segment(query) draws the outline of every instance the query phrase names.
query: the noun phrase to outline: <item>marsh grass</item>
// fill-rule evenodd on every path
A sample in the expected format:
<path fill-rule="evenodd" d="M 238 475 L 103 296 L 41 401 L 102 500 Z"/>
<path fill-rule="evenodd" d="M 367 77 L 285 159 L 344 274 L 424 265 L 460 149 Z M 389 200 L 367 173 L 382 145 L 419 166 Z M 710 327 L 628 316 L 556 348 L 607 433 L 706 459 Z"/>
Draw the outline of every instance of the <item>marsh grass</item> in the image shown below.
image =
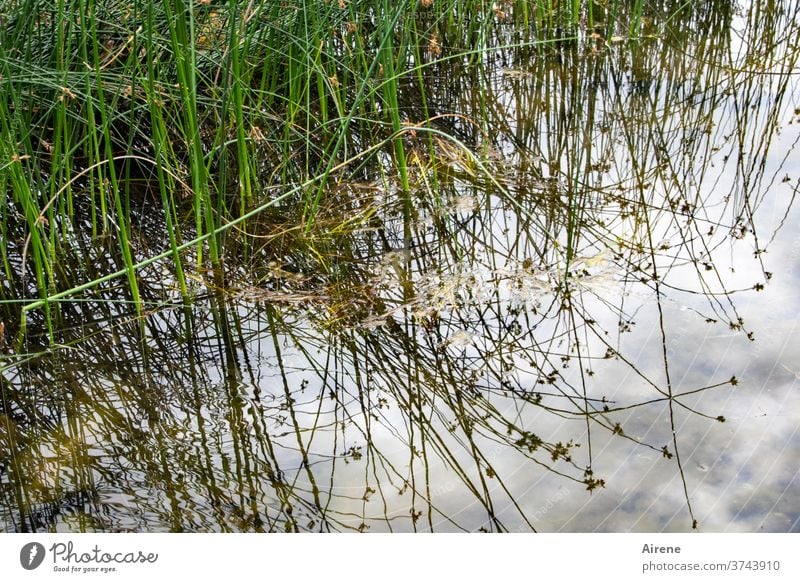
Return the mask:
<path fill-rule="evenodd" d="M 609 435 L 668 462 L 680 454 L 674 414 L 720 420 L 693 403 L 693 394 L 735 384 L 732 374 L 703 380 L 685 389 L 673 384 L 662 301 L 686 299 L 707 320 L 749 334 L 733 302 L 733 290 L 710 255 L 733 239 L 755 237 L 752 217 L 775 178 L 763 165 L 772 134 L 747 118 L 778 119 L 798 56 L 770 34 L 798 19 L 753 7 L 746 16 L 744 55 L 731 47 L 731 3 L 438 2 L 103 2 L 0 2 L 0 259 L 2 428 L 11 475 L 1 497 L 19 529 L 51 528 L 62 505 L 96 503 L 94 478 L 80 443 L 120 443 L 146 465 L 164 499 L 137 499 L 156 527 L 207 527 L 265 530 L 474 527 L 447 514 L 448 493 L 429 473 L 438 464 L 477 502 L 489 529 L 536 528 L 505 477 L 497 450 L 591 492 L 606 484 L 593 468 L 593 443 Z M 639 369 L 623 350 L 638 311 L 636 292 L 654 295 L 664 360 L 656 371 Z M 365 458 L 364 497 L 381 498 L 385 510 L 396 489 L 412 497 L 398 521 L 336 491 L 333 478 Z M 640 389 L 630 400 L 612 403 L 590 378 L 611 360 L 630 371 Z M 643 405 L 667 408 L 671 430 L 637 440 L 625 431 Z M 35 453 L 39 440 L 53 444 L 77 470 L 64 491 Z M 538 423 L 551 417 L 581 422 L 583 449 L 541 435 Z M 720 202 L 715 196 L 718 164 L 737 175 Z M 173 483 L 167 451 L 192 473 L 195 482 Z M 379 444 L 378 434 L 408 446 L 410 466 Z M 261 405 L 262 367 L 275 373 L 270 404 Z M 666 287 L 667 275 L 684 269 L 697 287 Z M 197 422 L 189 450 L 177 435 L 186 415 Z M 219 444 L 232 434 L 243 455 L 232 460 Z M 96 463 L 109 480 L 128 469 Z M 284 363 L 285 354 L 302 354 L 300 370 Z M 144 425 L 157 419 L 172 427 L 161 433 Z M 515 507 L 508 521 L 496 509 L 505 502 Z M 89 520 L 74 525 L 82 531 L 106 527 Z M 304 392 L 306 374 L 316 383 L 313 398 Z M 226 421 L 204 424 L 212 408 Z M 265 343 L 276 357 L 259 362 Z M 257 414 L 244 415 L 243 393 Z M 696 517 L 685 489 L 690 525 Z M 754 241 L 757 257 L 770 242 Z"/>
<path fill-rule="evenodd" d="M 393 3 L 380 1 L 223 3 L 198 1 L 119 2 L 19 0 L 0 4 L 0 136 L 4 144 L 0 164 L 1 257 L 6 284 L 0 288 L 0 301 L 43 311 L 52 337 L 51 310 L 56 303 L 101 283 L 105 276 L 125 278 L 128 300 L 141 304 L 139 270 L 153 258 L 136 243 L 136 214 L 155 210 L 164 214 L 164 232 L 158 236 L 169 243 L 169 260 L 182 298 L 191 300 L 186 269 L 215 272 L 215 286 L 224 286 L 224 266 L 238 240 L 249 233 L 247 214 L 277 204 L 278 194 L 299 210 L 296 215 L 310 241 L 315 238 L 315 220 L 332 184 L 381 175 L 388 184 L 396 181 L 405 201 L 406 222 L 412 219 L 406 127 L 423 127 L 440 112 L 431 109 L 426 95 L 428 74 L 442 63 L 482 61 L 494 28 L 512 23 L 527 34 L 511 42 L 539 45 L 595 28 L 593 3 L 494 3 L 459 1 Z M 80 239 L 112 240 L 118 268 L 93 281 L 65 279 L 57 266 L 65 261 L 83 261 Z M 432 138 L 427 136 L 427 158 L 437 155 Z M 472 123 L 488 130 L 486 112 Z M 642 6 L 635 2 L 631 19 L 637 20 Z M 477 144 L 458 140 L 459 147 L 474 148 Z M 429 189 L 438 190 L 434 173 Z"/>

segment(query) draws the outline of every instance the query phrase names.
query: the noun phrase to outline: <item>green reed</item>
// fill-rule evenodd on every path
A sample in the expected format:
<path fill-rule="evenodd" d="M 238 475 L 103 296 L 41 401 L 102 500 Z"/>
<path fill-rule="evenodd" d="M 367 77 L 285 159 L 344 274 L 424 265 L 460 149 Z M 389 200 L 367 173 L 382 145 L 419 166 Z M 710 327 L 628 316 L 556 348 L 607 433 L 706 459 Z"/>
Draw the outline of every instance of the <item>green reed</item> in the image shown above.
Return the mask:
<path fill-rule="evenodd" d="M 413 178 L 409 153 L 408 127 L 421 127 L 442 114 L 428 103 L 426 80 L 429 70 L 455 59 L 478 65 L 486 53 L 491 31 L 500 26 L 533 27 L 533 44 L 572 34 L 597 12 L 593 3 L 439 1 L 394 4 L 383 0 L 230 2 L 162 1 L 24 0 L 0 3 L 0 132 L 4 143 L 0 163 L 0 255 L 8 285 L 0 289 L 0 301 L 42 306 L 49 322 L 50 298 L 79 295 L 90 283 L 120 272 L 128 299 L 141 305 L 140 266 L 162 254 L 183 299 L 191 300 L 190 272 L 214 272 L 214 285 L 221 286 L 234 255 L 248 256 L 253 225 L 241 218 L 270 206 L 281 195 L 284 219 L 302 224 L 311 246 L 322 234 L 316 220 L 334 185 L 364 176 L 380 176 L 404 195 L 406 222 L 411 218 L 410 193 L 421 187 L 436 194 L 437 151 L 430 133 L 426 133 L 425 164 L 434 174 Z M 90 268 L 97 247 L 104 248 L 112 264 L 81 281 L 66 277 L 59 266 L 68 260 Z M 152 209 L 164 216 L 160 232 L 142 233 L 138 223 Z M 643 5 L 639 0 L 618 10 L 639 19 Z M 488 111 L 470 122 L 488 131 Z M 476 148 L 478 144 L 462 142 L 460 147 Z"/>
<path fill-rule="evenodd" d="M 695 236 L 697 198 L 712 182 L 731 134 L 741 141 L 728 203 L 699 219 L 703 231 L 737 223 L 780 176 L 765 176 L 759 160 L 769 144 L 745 116 L 709 126 L 718 108 L 771 119 L 782 109 L 763 95 L 787 96 L 791 74 L 762 77 L 735 73 L 727 57 L 725 11 L 713 10 L 714 27 L 668 10 L 665 15 L 692 34 L 692 52 L 667 35 L 645 52 L 610 35 L 635 37 L 628 5 L 546 4 L 547 20 L 531 8 L 532 31 L 498 27 L 523 17 L 515 9 L 503 16 L 486 3 L 447 2 L 419 9 L 374 2 L 300 4 L 105 3 L 63 0 L 55 5 L 29 0 L 25 13 L 0 26 L 0 191 L 3 277 L 0 300 L 21 307 L 17 354 L 1 354 L 0 389 L 20 401 L 22 442 L 7 450 L 50 451 L 57 435 L 27 402 L 29 386 L 55 395 L 76 444 L 84 431 L 98 430 L 97 443 L 118 445 L 118 431 L 142 436 L 124 444 L 170 502 L 169 527 L 192 526 L 193 490 L 222 508 L 262 497 L 279 508 L 268 523 L 241 523 L 217 513 L 221 529 L 363 529 L 371 518 L 340 520 L 318 496 L 320 462 L 312 472 L 309 461 L 320 454 L 332 464 L 357 460 L 355 453 L 323 438 L 341 425 L 303 406 L 308 391 L 290 380 L 311 370 L 325 381 L 318 402 L 335 401 L 336 419 L 347 419 L 348 442 L 362 442 L 374 475 L 367 474 L 363 489 L 401 504 L 407 528 L 440 527 L 437 504 L 447 496 L 430 481 L 428 468 L 443 464 L 499 531 L 505 528 L 493 504 L 509 493 L 495 444 L 590 491 L 603 484 L 592 472 L 592 431 L 601 429 L 627 440 L 616 418 L 634 406 L 589 399 L 585 377 L 618 352 L 631 294 L 595 318 L 591 298 L 604 279 L 587 272 L 604 261 L 625 270 L 626 289 L 637 281 L 662 295 L 659 280 L 679 263 L 677 252 L 655 245 L 658 229 L 689 223 L 676 237 L 682 259 L 710 289 L 718 270 L 704 265 L 708 248 L 725 240 Z M 265 331 L 273 338 L 279 393 L 270 410 L 242 408 L 242 365 L 252 379 L 262 374 L 260 358 L 236 358 L 238 349 Z M 588 445 L 572 457 L 565 443 L 544 441 L 502 402 L 506 398 L 585 422 Z M 210 369 L 225 382 L 212 388 L 242 454 L 229 464 L 216 423 L 206 423 L 202 377 Z M 536 273 L 553 285 L 552 300 L 523 308 L 501 295 L 501 285 Z M 75 451 L 74 489 L 89 492 L 99 467 L 116 483 L 118 450 L 92 458 Z M 629 364 L 644 387 L 640 400 L 652 408 L 655 390 L 666 408 L 684 394 L 673 393 L 665 355 L 665 380 Z M 44 465 L 25 452 L 13 480 L 22 496 L 59 506 L 31 483 Z M 194 477 L 205 474 L 206 442 L 223 461 L 219 483 L 172 480 L 172 457 Z M 741 330 L 730 288 L 708 294 L 708 316 Z M 635 445 L 680 463 L 674 423 Z M 414 275 L 443 276 L 458 284 L 457 295 L 430 309 L 430 287 Z M 309 274 L 275 289 L 269 260 L 286 258 Z M 472 361 L 453 339 L 465 330 L 492 340 L 493 348 Z M 475 301 L 465 264 L 505 278 Z M 191 409 L 202 450 L 184 447 L 185 417 L 162 405 L 165 399 Z M 371 267 L 388 249 L 405 251 L 390 265 L 399 280 L 376 285 Z M 399 465 L 376 437 L 387 428 L 415 453 Z M 285 455 L 273 455 L 273 443 L 296 451 L 296 478 L 281 479 Z M 356 210 L 358 181 L 389 201 Z M 404 420 L 396 425 L 382 419 L 381 389 Z M 686 80 L 697 77 L 707 86 L 700 101 L 685 98 Z M 142 412 L 175 429 L 139 433 Z M 194 311 L 176 309 L 199 289 L 213 289 Z M 583 45 L 568 23 L 582 28 L 584 14 L 597 37 Z M 292 371 L 280 357 L 287 347 L 310 361 Z M 164 216 L 156 233 L 141 226 L 141 214 Z M 280 301 L 302 299 L 300 323 Z M 465 192 L 476 204 L 467 209 L 446 208 Z M 36 340 L 70 347 L 35 354 Z M 749 17 L 768 32 L 784 25 L 764 22 L 757 9 Z M 176 289 L 157 279 L 165 265 L 174 273 Z M 511 63 L 476 66 L 496 56 L 513 55 Z M 768 55 L 774 43 L 767 38 L 754 54 Z M 488 373 L 476 385 L 473 362 Z M 15 500 L 23 515 L 37 504 Z M 511 146 L 499 158 L 490 156 L 496 146 Z M 382 210 L 402 206 L 402 220 Z M 304 504 L 315 520 L 297 519 Z M 485 82 L 486 73 L 503 75 L 501 82 Z M 689 174 L 706 188 L 686 187 Z M 535 528 L 522 508 L 519 523 Z M 85 369 L 72 365 L 79 348 Z M 29 434 L 48 445 L 29 446 Z M 158 498 L 144 499 L 159 513 Z M 270 484 L 265 496 L 254 483 Z M 525 372 L 513 362 L 532 362 Z"/>

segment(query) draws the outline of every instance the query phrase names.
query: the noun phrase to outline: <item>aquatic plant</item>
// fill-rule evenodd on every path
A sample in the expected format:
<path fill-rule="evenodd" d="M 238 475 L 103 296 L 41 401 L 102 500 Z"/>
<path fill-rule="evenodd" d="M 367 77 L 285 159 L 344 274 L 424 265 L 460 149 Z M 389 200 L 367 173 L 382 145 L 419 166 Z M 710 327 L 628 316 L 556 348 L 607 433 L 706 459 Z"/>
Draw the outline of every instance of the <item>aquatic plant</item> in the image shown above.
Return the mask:
<path fill-rule="evenodd" d="M 529 493 L 561 483 L 594 497 L 614 481 L 600 461 L 602 448 L 626 446 L 665 465 L 684 494 L 664 528 L 688 529 L 707 516 L 694 497 L 680 431 L 689 418 L 712 427 L 726 418 L 700 397 L 739 386 L 739 370 L 717 369 L 707 376 L 676 369 L 673 354 L 681 333 L 669 326 L 670 307 L 679 304 L 704 321 L 752 337 L 734 298 L 764 288 L 773 275 L 763 256 L 771 243 L 753 217 L 777 184 L 797 190 L 766 157 L 793 90 L 798 53 L 776 30 L 797 31 L 797 6 L 780 11 L 753 6 L 738 18 L 730 4 L 424 1 L 395 4 L 381 0 L 329 2 L 21 1 L 0 3 L 0 227 L 3 276 L 0 286 L 0 515 L 6 529 L 146 530 L 537 529 L 540 509 Z M 721 250 L 752 244 L 754 280 L 730 282 Z M 658 357 L 641 362 L 637 350 L 646 343 Z M 636 336 L 643 317 L 655 332 Z M 127 501 L 108 504 L 108 490 Z M 625 391 L 610 379 L 625 376 Z"/>
<path fill-rule="evenodd" d="M 511 43 L 538 47 L 575 38 L 578 31 L 595 30 L 595 4 L 494 3 L 452 1 L 396 4 L 376 1 L 224 3 L 197 1 L 136 2 L 64 0 L 55 3 L 27 0 L 2 3 L 0 42 L 3 160 L 0 170 L 4 273 L 9 283 L 0 290 L 0 301 L 30 303 L 43 310 L 52 335 L 51 310 L 61 298 L 78 295 L 107 275 L 125 278 L 128 300 L 141 304 L 138 272 L 152 255 L 136 232 L 136 218 L 153 207 L 161 208 L 165 224 L 157 239 L 168 241 L 169 259 L 182 297 L 189 299 L 186 267 L 221 272 L 234 240 L 248 233 L 246 213 L 280 204 L 275 200 L 284 193 L 309 238 L 330 184 L 382 174 L 406 194 L 406 214 L 410 216 L 407 136 L 431 126 L 442 132 L 442 110 L 433 109 L 426 94 L 429 76 L 443 63 L 484 60 L 494 30 L 512 21 L 532 33 Z M 65 278 L 56 267 L 66 261 L 86 261 L 84 246 L 99 240 L 111 241 L 119 268 L 90 280 Z M 632 10 L 618 7 L 632 23 L 642 11 L 638 2 Z M 438 153 L 429 134 L 426 156 L 432 159 Z M 489 120 L 479 117 L 471 121 L 485 132 Z M 474 147 L 476 143 L 460 142 L 457 147 Z"/>

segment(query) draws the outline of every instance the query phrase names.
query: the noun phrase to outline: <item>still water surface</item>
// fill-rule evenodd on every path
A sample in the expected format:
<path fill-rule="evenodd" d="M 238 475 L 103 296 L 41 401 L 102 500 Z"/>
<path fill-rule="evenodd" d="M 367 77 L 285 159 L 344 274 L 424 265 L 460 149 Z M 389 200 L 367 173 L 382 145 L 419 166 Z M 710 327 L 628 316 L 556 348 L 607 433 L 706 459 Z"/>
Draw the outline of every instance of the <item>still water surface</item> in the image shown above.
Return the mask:
<path fill-rule="evenodd" d="M 597 35 L 543 47 L 532 36 L 498 25 L 482 60 L 454 58 L 424 69 L 433 142 L 408 134 L 413 221 L 394 180 L 377 178 L 341 185 L 341 213 L 373 212 L 366 226 L 334 243 L 323 261 L 284 237 L 272 242 L 248 266 L 230 274 L 231 287 L 203 296 L 189 308 L 175 302 L 169 274 L 149 271 L 143 287 L 152 307 L 142 322 L 121 301 L 73 301 L 65 306 L 58 347 L 43 348 L 32 333 L 23 356 L 7 350 L 0 364 L 0 527 L 7 531 L 684 531 L 800 531 L 800 342 L 798 338 L 800 218 L 794 201 L 800 186 L 800 80 L 797 2 L 783 2 L 762 10 L 719 1 L 684 18 L 653 17 L 638 43 Z M 424 119 L 412 82 L 402 91 L 402 112 L 411 125 Z M 446 134 L 455 137 L 478 155 L 473 160 Z M 457 37 L 441 44 L 457 54 Z"/>

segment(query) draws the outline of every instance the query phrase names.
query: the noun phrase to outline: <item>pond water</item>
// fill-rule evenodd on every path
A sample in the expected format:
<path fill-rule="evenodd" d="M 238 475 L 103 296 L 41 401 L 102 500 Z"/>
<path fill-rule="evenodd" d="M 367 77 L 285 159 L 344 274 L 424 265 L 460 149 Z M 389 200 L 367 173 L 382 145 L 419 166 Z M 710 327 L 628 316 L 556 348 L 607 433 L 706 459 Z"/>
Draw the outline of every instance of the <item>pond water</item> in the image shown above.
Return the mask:
<path fill-rule="evenodd" d="M 455 55 L 424 69 L 426 117 L 413 83 L 402 89 L 400 107 L 409 126 L 433 119 L 405 136 L 411 195 L 387 174 L 339 185 L 328 218 L 370 215 L 357 229 L 310 244 L 294 231 L 272 236 L 227 274 L 227 287 L 217 290 L 200 271 L 191 275 L 202 295 L 184 306 L 167 269 L 157 263 L 141 273 L 146 312 L 142 318 L 107 285 L 100 293 L 62 303 L 56 345 L 49 346 L 34 313 L 22 350 L 4 338 L 0 374 L 0 528 L 9 531 L 371 531 L 800 531 L 800 338 L 798 334 L 800 139 L 799 4 L 781 1 L 763 9 L 717 1 L 685 18 L 648 17 L 639 41 L 588 33 L 570 42 L 537 44 L 531 34 L 497 24 L 481 59 L 458 58 L 458 39 L 443 34 L 428 51 Z M 144 212 L 138 229 L 141 241 L 157 241 L 162 224 Z"/>

